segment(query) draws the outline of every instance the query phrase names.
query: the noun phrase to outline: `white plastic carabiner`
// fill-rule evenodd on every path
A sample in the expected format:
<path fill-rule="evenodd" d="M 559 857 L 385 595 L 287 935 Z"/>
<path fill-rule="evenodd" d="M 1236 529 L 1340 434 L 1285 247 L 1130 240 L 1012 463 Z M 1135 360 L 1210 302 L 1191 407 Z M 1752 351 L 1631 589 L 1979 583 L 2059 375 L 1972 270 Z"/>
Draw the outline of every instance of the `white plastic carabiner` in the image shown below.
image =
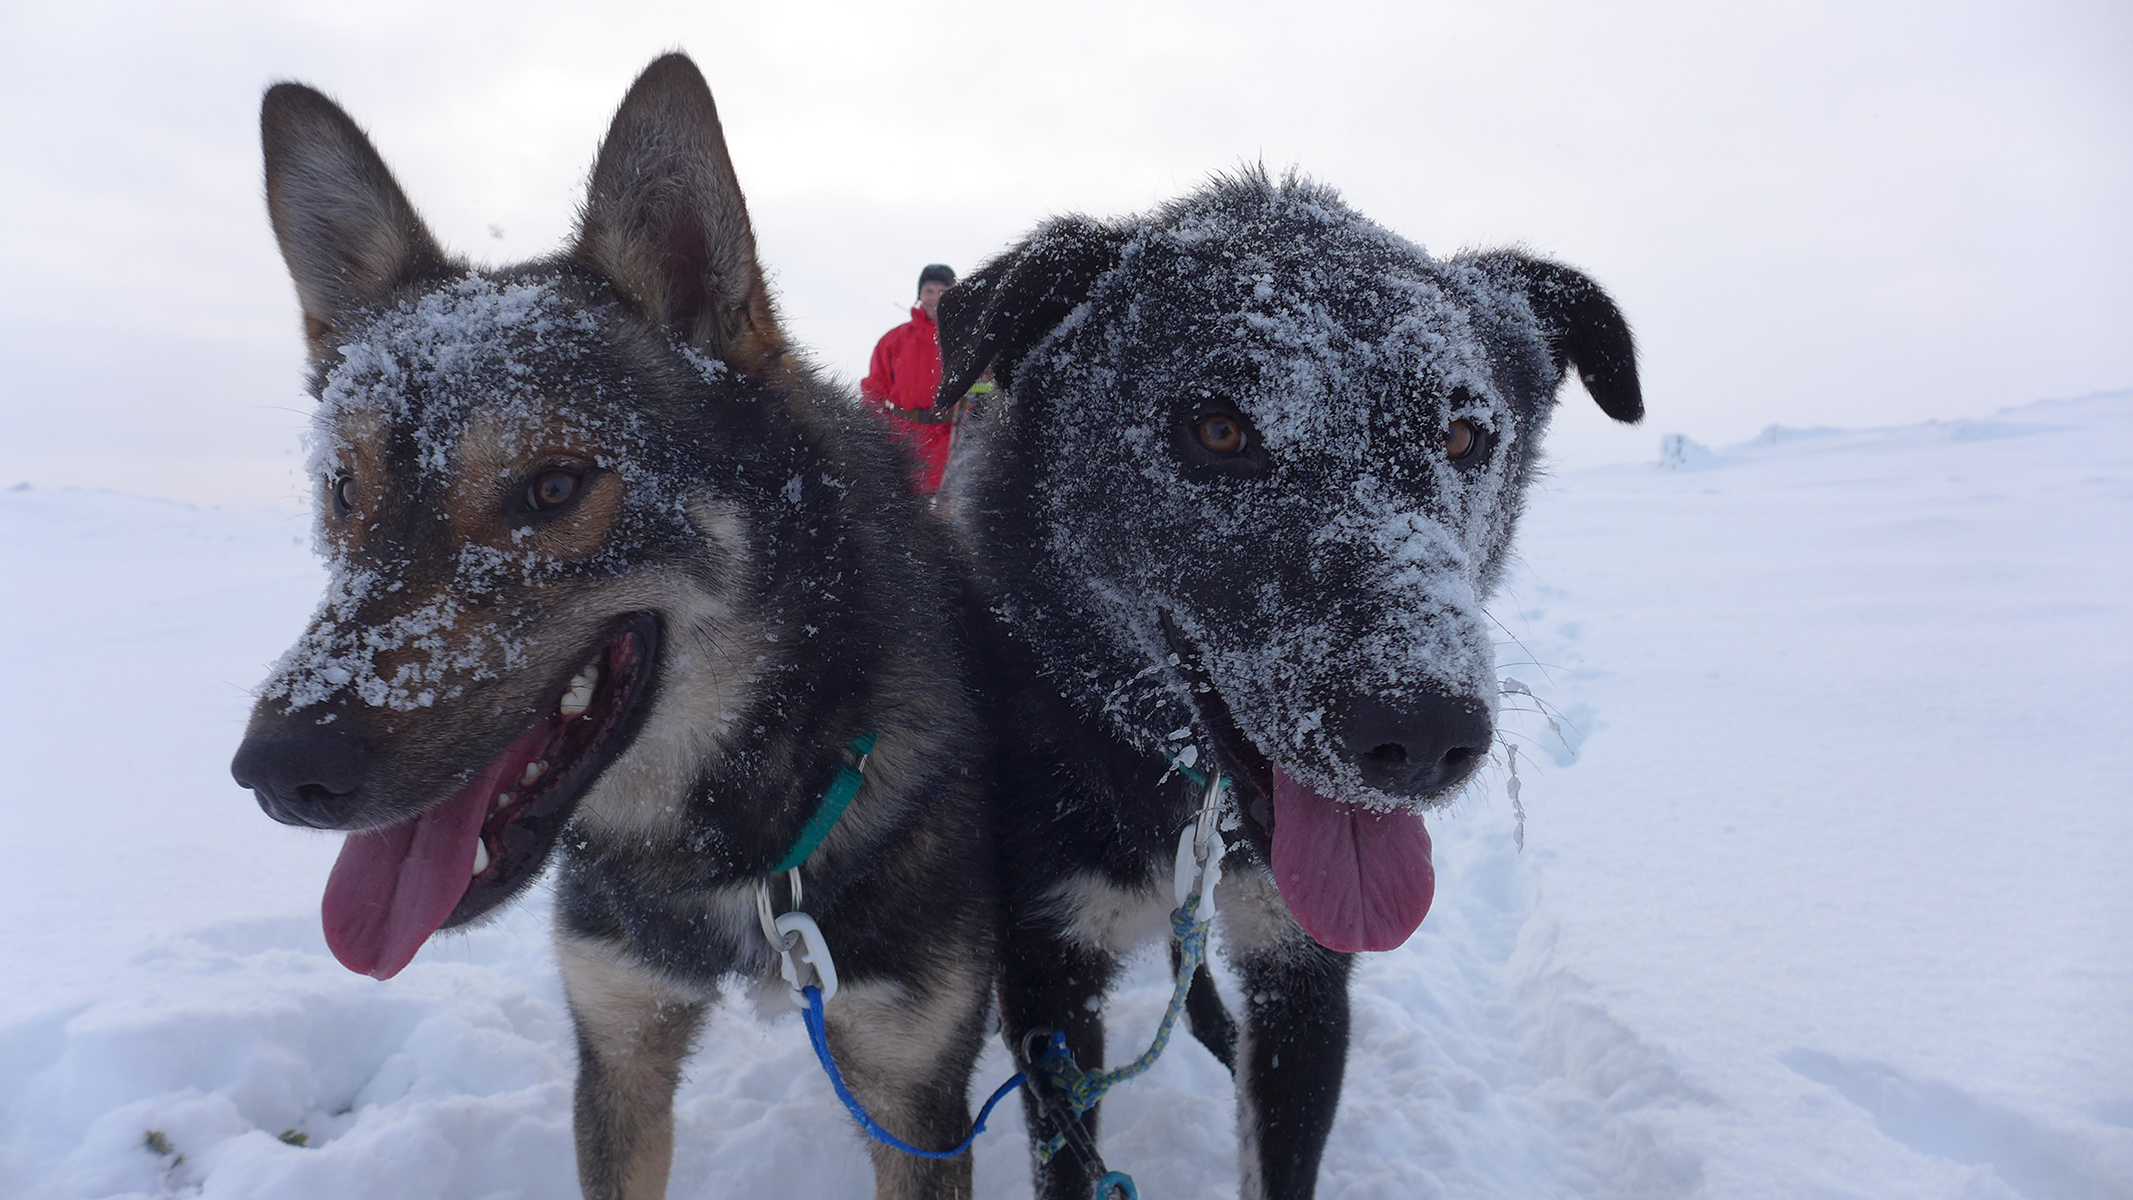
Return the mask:
<path fill-rule="evenodd" d="M 1209 776 L 1201 807 L 1195 818 L 1181 830 L 1174 867 L 1174 897 L 1177 907 L 1182 908 L 1197 890 L 1202 900 L 1195 914 L 1198 921 L 1210 920 L 1214 913 L 1214 893 L 1221 876 L 1221 861 L 1226 850 L 1216 826 L 1216 817 L 1227 786 L 1226 775 L 1214 770 Z"/>
<path fill-rule="evenodd" d="M 775 918 L 774 925 L 778 933 L 781 972 L 788 983 L 791 997 L 796 1006 L 804 1010 L 809 1007 L 803 988 L 805 984 L 800 963 L 810 966 L 819 982 L 824 1003 L 834 997 L 838 989 L 838 976 L 827 942 L 813 918 L 805 912 L 791 912 Z M 793 935 L 797 935 L 797 947 Z"/>

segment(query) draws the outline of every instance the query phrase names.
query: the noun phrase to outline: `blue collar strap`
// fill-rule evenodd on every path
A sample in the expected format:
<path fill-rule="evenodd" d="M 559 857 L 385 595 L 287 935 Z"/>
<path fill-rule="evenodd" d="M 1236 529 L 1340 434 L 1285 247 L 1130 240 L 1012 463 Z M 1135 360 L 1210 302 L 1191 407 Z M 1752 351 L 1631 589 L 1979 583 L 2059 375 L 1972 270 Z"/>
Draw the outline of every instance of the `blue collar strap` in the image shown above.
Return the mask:
<path fill-rule="evenodd" d="M 770 871 L 773 876 L 795 869 L 805 862 L 834 827 L 863 784 L 867 759 L 878 739 L 875 731 L 863 731 L 847 745 L 847 761 L 840 765 L 837 774 L 826 791 L 816 811 L 803 828 L 794 845 Z"/>

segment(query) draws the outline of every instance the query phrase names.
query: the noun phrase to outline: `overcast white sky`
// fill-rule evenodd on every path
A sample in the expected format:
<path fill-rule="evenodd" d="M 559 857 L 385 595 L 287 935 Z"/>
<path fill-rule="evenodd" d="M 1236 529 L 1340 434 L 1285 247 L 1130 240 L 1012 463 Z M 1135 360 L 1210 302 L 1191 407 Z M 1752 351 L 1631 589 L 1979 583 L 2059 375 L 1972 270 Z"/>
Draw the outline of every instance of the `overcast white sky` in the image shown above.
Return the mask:
<path fill-rule="evenodd" d="M 663 49 L 688 50 L 711 80 L 789 324 L 829 367 L 856 378 L 877 335 L 903 318 L 921 265 L 944 260 L 965 271 L 1048 213 L 1139 211 L 1244 160 L 1298 167 L 1340 188 L 1361 211 L 1437 252 L 1516 242 L 1584 268 L 1610 288 L 1640 333 L 1649 417 L 1644 429 L 1620 433 L 1574 396 L 1553 441 L 1562 465 L 1653 456 L 1661 432 L 1724 444 L 1774 423 L 1863 425 L 1971 415 L 2038 398 L 2133 387 L 2133 4 L 2103 3 L 1587 3 L 939 3 L 353 3 L 0 3 L 0 485 L 97 486 L 218 504 L 298 503 L 297 440 L 306 418 L 295 308 L 260 202 L 255 105 L 268 82 L 298 78 L 334 95 L 364 127 L 449 246 L 493 262 L 545 253 L 563 239 L 598 137 L 634 73 Z"/>

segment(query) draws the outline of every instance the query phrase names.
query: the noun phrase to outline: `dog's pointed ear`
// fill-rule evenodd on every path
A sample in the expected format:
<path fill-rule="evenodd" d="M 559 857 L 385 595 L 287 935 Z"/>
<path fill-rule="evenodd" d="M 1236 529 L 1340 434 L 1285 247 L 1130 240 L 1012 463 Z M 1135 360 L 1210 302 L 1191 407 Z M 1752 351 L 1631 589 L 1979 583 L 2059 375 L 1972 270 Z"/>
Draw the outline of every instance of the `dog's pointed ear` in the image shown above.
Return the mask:
<path fill-rule="evenodd" d="M 767 370 L 783 356 L 785 345 L 759 264 L 752 228 L 710 90 L 695 65 L 683 54 L 668 54 L 648 65 L 624 98 L 599 150 L 572 257 L 603 274 L 649 318 L 689 345 L 746 373 Z"/>
<path fill-rule="evenodd" d="M 1637 423 L 1644 414 L 1633 338 L 1625 318 L 1596 282 L 1572 268 L 1547 260 L 1509 251 L 1482 255 L 1483 270 L 1510 283 L 1524 295 L 1546 339 L 1558 375 L 1573 366 L 1586 390 L 1609 417 L 1624 423 Z"/>
<path fill-rule="evenodd" d="M 1046 223 L 1021 243 L 992 259 L 941 297 L 938 312 L 938 332 L 944 369 L 936 405 L 954 404 L 990 368 L 999 387 L 1007 389 L 1022 358 L 1089 295 L 1099 277 L 1118 264 L 1126 239 L 1125 232 L 1082 217 L 1063 217 Z"/>
<path fill-rule="evenodd" d="M 317 91 L 296 83 L 279 83 L 267 90 L 260 110 L 266 192 L 271 224 L 298 291 L 308 345 L 315 359 L 331 354 L 336 331 L 352 313 L 376 306 L 404 282 L 446 274 L 452 266 L 362 130 L 338 106 Z"/>

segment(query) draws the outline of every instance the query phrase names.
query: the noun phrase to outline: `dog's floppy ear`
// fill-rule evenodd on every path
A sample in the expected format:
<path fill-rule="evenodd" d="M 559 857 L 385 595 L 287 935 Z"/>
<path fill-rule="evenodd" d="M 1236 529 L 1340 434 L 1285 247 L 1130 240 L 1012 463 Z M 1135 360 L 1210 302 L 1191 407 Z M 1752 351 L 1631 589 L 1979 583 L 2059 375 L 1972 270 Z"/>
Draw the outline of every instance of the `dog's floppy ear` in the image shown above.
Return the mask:
<path fill-rule="evenodd" d="M 1118 263 L 1126 238 L 1125 232 L 1078 216 L 1052 219 L 1018 245 L 992 259 L 941 297 L 937 316 L 944 371 L 935 404 L 947 405 L 962 397 L 989 367 L 997 384 L 1005 389 L 1024 355 L 1087 298 L 1098 278 Z"/>
<path fill-rule="evenodd" d="M 649 318 L 694 347 L 747 373 L 769 369 L 783 354 L 785 345 L 759 265 L 751 223 L 731 162 L 711 92 L 694 63 L 679 53 L 663 56 L 645 69 L 623 100 L 600 148 L 572 256 L 608 277 Z"/>
<path fill-rule="evenodd" d="M 1633 339 L 1626 321 L 1608 295 L 1590 277 L 1562 264 L 1513 252 L 1498 252 L 1482 256 L 1483 269 L 1509 282 L 1523 293 L 1545 337 L 1558 374 L 1568 366 L 1574 366 L 1585 389 L 1609 417 L 1625 423 L 1636 423 L 1644 414 Z"/>
<path fill-rule="evenodd" d="M 377 305 L 403 282 L 446 274 L 450 263 L 361 129 L 334 103 L 310 87 L 284 82 L 269 88 L 262 103 L 261 126 L 267 200 L 272 227 L 295 283 L 304 316 L 307 341 L 315 359 L 331 353 L 336 329 L 354 312 Z"/>

